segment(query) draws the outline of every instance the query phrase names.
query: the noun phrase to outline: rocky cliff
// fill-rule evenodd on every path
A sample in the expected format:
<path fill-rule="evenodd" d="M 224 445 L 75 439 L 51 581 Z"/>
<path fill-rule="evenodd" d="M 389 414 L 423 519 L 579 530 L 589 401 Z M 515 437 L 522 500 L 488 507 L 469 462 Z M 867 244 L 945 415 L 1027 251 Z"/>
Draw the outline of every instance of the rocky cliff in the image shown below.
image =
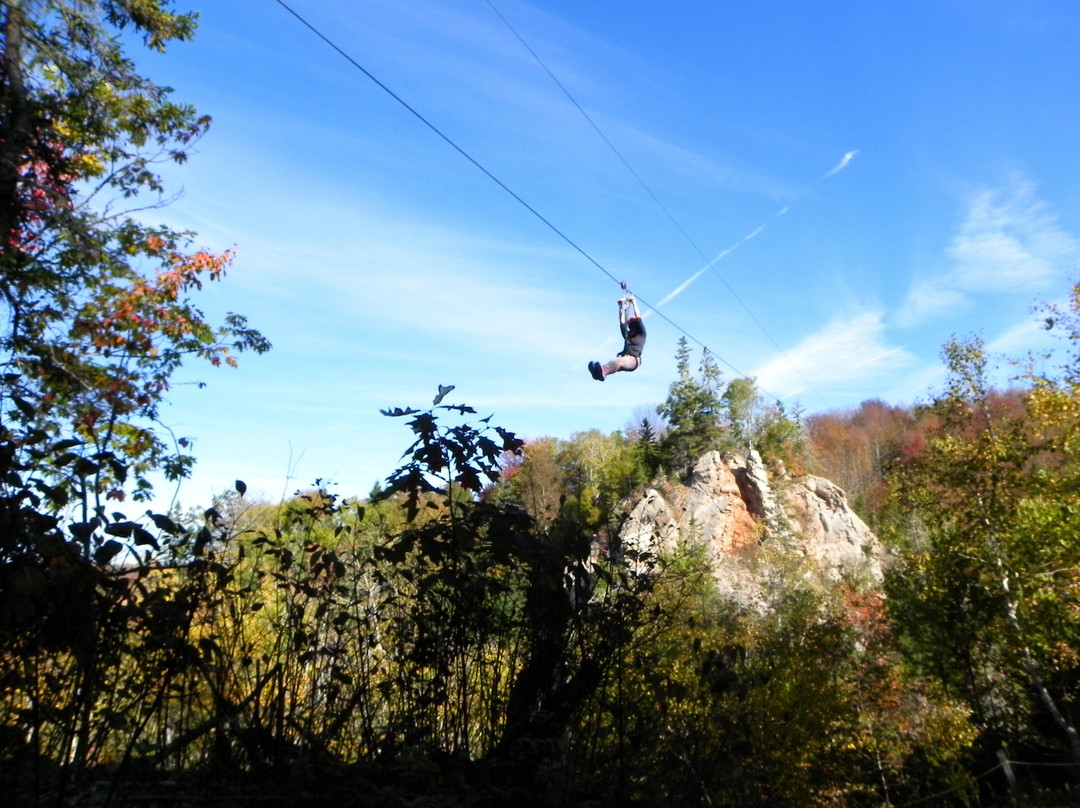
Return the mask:
<path fill-rule="evenodd" d="M 770 475 L 755 451 L 744 457 L 711 452 L 700 459 L 686 484 L 668 484 L 651 488 L 633 505 L 618 535 L 624 547 L 640 551 L 669 553 L 685 543 L 703 547 L 721 589 L 743 601 L 761 600 L 763 582 L 778 565 L 797 566 L 807 575 L 830 581 L 850 576 L 869 582 L 880 580 L 886 553 L 876 536 L 850 508 L 845 493 L 830 481 L 810 475 L 792 476 L 780 470 Z"/>

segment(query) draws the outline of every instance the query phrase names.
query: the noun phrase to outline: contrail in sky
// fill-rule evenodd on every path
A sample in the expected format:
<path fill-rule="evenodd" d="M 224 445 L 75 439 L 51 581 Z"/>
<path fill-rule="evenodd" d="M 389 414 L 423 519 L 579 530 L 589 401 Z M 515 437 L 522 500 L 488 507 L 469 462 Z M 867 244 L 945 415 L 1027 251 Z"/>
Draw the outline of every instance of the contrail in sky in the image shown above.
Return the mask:
<path fill-rule="evenodd" d="M 809 389 L 814 390 L 813 386 L 746 305 L 727 281 L 715 267 L 718 262 L 745 243 L 760 234 L 775 219 L 787 213 L 789 209 L 786 205 L 755 229 L 743 237 L 729 248 L 725 249 L 703 267 L 661 300 L 656 306 L 657 309 L 669 302 L 684 291 L 707 270 L 712 269 L 731 294 L 747 312 L 750 317 L 756 322 L 779 352 L 789 362 L 806 384 Z M 836 166 L 824 175 L 818 182 L 837 174 L 848 166 L 857 154 L 859 150 L 851 150 L 844 155 Z"/>
<path fill-rule="evenodd" d="M 716 257 L 657 303 L 657 307 L 662 306 L 680 294 L 694 282 L 698 277 L 711 268 L 717 263 L 745 243 L 760 234 L 772 220 L 788 212 L 788 207 L 785 206 L 764 223 L 759 226 L 754 230 L 744 236 L 734 244 L 720 252 Z"/>
<path fill-rule="evenodd" d="M 837 165 L 824 175 L 823 175 L 822 179 L 830 177 L 838 173 L 848 166 L 858 153 L 857 149 L 846 153 Z"/>
<path fill-rule="evenodd" d="M 662 306 L 676 297 L 684 291 L 706 271 L 743 244 L 760 234 L 772 220 L 788 212 L 788 207 L 785 206 L 764 223 L 754 230 L 746 235 L 733 245 L 721 252 L 711 261 L 662 299 L 656 306 Z M 859 150 L 855 149 L 845 153 L 837 165 L 820 178 L 826 179 L 845 169 L 857 155 Z"/>

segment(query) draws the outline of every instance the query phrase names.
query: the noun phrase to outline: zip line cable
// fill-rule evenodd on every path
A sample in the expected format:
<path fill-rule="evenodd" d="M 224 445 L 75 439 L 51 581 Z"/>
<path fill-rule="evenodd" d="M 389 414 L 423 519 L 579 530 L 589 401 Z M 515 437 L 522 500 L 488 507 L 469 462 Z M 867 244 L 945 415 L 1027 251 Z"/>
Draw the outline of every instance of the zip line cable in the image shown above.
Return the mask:
<path fill-rule="evenodd" d="M 316 36 L 384 91 L 469 162 L 531 213 L 577 252 L 614 282 L 623 286 L 624 282 L 616 277 L 555 225 L 493 174 L 420 113 L 291 7 L 283 0 L 274 0 L 284 9 Z M 639 300 L 674 328 L 718 360 L 739 376 L 746 379 L 750 377 L 709 348 L 706 344 L 688 332 L 644 299 L 638 296 Z M 780 400 L 775 396 L 762 388 L 763 393 Z"/>
<path fill-rule="evenodd" d="M 622 282 L 613 275 L 527 202 L 507 186 L 408 103 L 382 82 L 282 0 L 275 1 L 313 33 L 412 114 L 445 142 L 557 234 L 572 247 L 616 283 Z"/>
<path fill-rule="evenodd" d="M 653 192 L 631 165 L 584 109 L 511 23 L 494 4 L 491 0 L 485 0 L 491 9 L 498 16 L 545 72 L 592 127 L 598 135 L 611 150 L 654 202 L 667 216 L 673 224 L 701 256 L 704 260 L 708 260 L 676 219 Z"/>
<path fill-rule="evenodd" d="M 488 5 L 585 119 L 614 154 L 705 263 L 707 269 L 711 269 L 735 299 L 799 376 L 811 391 L 825 403 L 824 398 L 774 338 L 764 325 L 751 310 L 715 266 L 717 262 L 757 234 L 779 214 L 775 214 L 764 224 L 710 260 L 699 246 L 665 205 L 661 201 L 594 120 L 550 69 L 543 60 L 491 0 L 486 0 Z"/>

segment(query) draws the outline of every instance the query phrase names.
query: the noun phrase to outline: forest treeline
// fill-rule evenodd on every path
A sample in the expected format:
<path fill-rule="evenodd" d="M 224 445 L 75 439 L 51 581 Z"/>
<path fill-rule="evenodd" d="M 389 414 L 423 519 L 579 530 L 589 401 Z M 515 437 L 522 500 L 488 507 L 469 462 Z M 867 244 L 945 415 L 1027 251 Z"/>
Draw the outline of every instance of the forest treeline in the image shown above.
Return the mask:
<path fill-rule="evenodd" d="M 114 33 L 123 28 L 158 50 L 194 34 L 195 19 L 162 0 L 25 0 L 3 3 L 0 138 L 0 304 L 4 308 L 0 400 L 0 791 L 16 805 L 223 805 L 279 802 L 360 806 L 753 805 L 853 806 L 1075 804 L 1080 773 L 1076 699 L 1080 669 L 1080 489 L 1075 456 L 1080 446 L 1080 291 L 1074 287 L 1067 311 L 1047 311 L 1046 326 L 1066 338 L 1058 360 L 1017 367 L 1007 390 L 990 387 L 990 358 L 978 338 L 950 341 L 942 350 L 949 380 L 937 395 L 913 407 L 867 402 L 850 412 L 805 416 L 763 399 L 752 379 L 724 380 L 707 352 L 696 362 L 684 340 L 676 349 L 677 373 L 661 406 L 619 431 L 526 441 L 463 402 L 384 412 L 402 430 L 403 464 L 366 496 L 341 496 L 319 481 L 283 503 L 250 502 L 244 484 L 197 512 L 148 513 L 153 475 L 181 481 L 196 458 L 157 419 L 180 363 L 234 364 L 237 354 L 271 347 L 239 314 L 212 324 L 194 303 L 202 284 L 222 278 L 232 256 L 192 248 L 194 235 L 144 223 L 162 189 L 154 164 L 183 160 L 210 121 L 137 73 Z M 666 555 L 621 547 L 618 527 L 635 495 L 683 479 L 698 457 L 712 450 L 759 453 L 777 478 L 813 472 L 838 482 L 891 551 L 884 579 L 827 581 L 790 556 L 770 571 L 768 603 L 760 609 L 722 598 L 692 535 Z"/>

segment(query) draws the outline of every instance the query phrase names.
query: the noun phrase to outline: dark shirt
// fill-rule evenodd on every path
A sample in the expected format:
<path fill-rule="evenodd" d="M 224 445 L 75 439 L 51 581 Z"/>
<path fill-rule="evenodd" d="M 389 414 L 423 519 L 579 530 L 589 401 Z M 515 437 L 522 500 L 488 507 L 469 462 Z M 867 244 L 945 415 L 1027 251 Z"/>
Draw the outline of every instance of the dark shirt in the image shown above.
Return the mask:
<path fill-rule="evenodd" d="M 639 318 L 636 318 L 636 326 L 635 333 L 631 336 L 630 329 L 627 323 L 621 323 L 620 325 L 624 341 L 624 347 L 619 355 L 630 355 L 640 359 L 646 339 L 646 333 L 643 321 Z"/>

